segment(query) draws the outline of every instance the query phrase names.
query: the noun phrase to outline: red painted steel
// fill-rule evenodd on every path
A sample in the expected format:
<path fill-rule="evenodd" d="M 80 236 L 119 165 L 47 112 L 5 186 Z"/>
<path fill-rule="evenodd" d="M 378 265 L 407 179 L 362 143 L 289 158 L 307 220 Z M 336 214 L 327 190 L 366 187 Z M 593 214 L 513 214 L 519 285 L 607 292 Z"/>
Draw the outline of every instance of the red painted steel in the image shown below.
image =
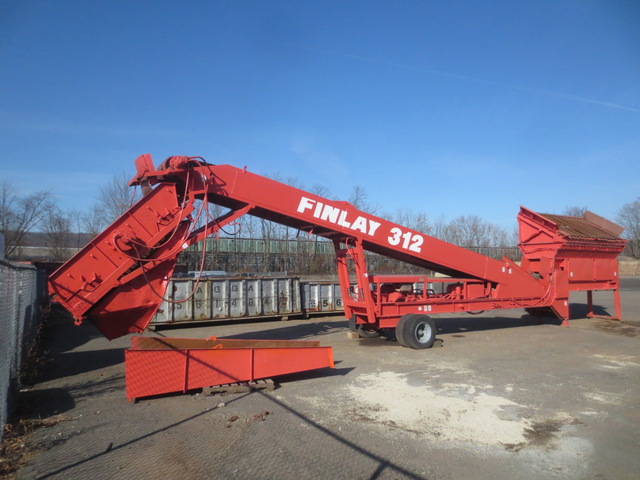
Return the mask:
<path fill-rule="evenodd" d="M 151 192 L 87 245 L 76 255 L 49 277 L 49 289 L 52 299 L 62 304 L 80 324 L 86 317 L 92 320 L 109 340 L 133 332 L 142 332 L 158 307 L 174 267 L 177 254 L 183 249 L 179 241 L 190 225 L 185 219 L 194 208 L 191 204 L 179 205 L 175 184 L 165 184 Z M 166 241 L 168 235 L 173 235 Z"/>
<path fill-rule="evenodd" d="M 133 337 L 131 349 L 125 351 L 126 396 L 130 400 L 155 395 L 199 389 L 205 387 L 241 382 L 246 382 L 304 371 L 334 367 L 331 347 L 321 347 L 317 341 L 224 340 L 211 340 L 164 338 L 160 339 Z"/>
<path fill-rule="evenodd" d="M 611 290 L 614 296 L 615 318 L 620 319 L 621 315 L 619 296 L 619 280 L 617 256 L 625 249 L 626 241 L 618 237 L 623 228 L 591 212 L 586 212 L 582 218 L 549 214 L 540 214 L 522 207 L 518 216 L 520 227 L 520 247 L 523 253 L 522 267 L 532 275 L 549 284 L 551 300 L 548 305 L 559 318 L 565 320 L 569 319 L 569 295 L 571 291 L 587 291 L 589 316 L 593 316 L 591 301 L 593 290 Z"/>
<path fill-rule="evenodd" d="M 567 320 L 569 290 L 613 289 L 618 304 L 617 256 L 626 243 L 618 237 L 621 228 L 591 213 L 581 219 L 537 214 L 523 207 L 518 217 L 520 225 L 520 247 L 524 256 L 522 266 L 507 258 L 496 260 L 358 210 L 347 202 L 333 201 L 229 165 L 210 165 L 196 157 L 171 157 L 155 168 L 148 154 L 136 159 L 137 172 L 131 182 L 150 193 L 51 278 L 50 289 L 79 321 L 89 317 L 110 338 L 144 328 L 158 305 L 177 255 L 181 249 L 215 232 L 245 213 L 333 240 L 346 315 L 367 330 L 395 328 L 404 316 L 450 312 L 467 312 L 511 308 L 525 308 L 534 314 L 550 308 L 560 319 Z M 364 251 L 373 252 L 453 277 L 439 294 L 432 294 L 430 286 L 443 280 L 419 275 L 396 277 L 369 275 Z M 193 229 L 197 199 L 206 205 L 210 202 L 231 210 L 217 219 L 206 219 L 204 227 Z M 357 289 L 351 289 L 351 277 L 357 280 Z"/>

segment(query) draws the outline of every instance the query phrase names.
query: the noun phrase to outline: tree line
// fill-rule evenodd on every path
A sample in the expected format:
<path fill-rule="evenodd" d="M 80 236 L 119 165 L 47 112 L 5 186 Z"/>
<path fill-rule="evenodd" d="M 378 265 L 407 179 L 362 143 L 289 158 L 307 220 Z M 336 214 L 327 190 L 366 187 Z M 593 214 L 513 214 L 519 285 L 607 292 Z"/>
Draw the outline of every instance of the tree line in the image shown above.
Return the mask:
<path fill-rule="evenodd" d="M 139 198 L 139 193 L 128 187 L 125 173 L 114 177 L 107 183 L 99 187 L 97 201 L 88 212 L 60 209 L 51 191 L 40 191 L 24 195 L 13 185 L 6 181 L 0 184 L 0 230 L 5 240 L 5 257 L 11 259 L 20 258 L 27 234 L 31 232 L 41 232 L 50 258 L 55 261 L 65 261 L 69 256 L 69 246 L 74 246 L 73 238 L 85 237 L 90 238 L 98 234 L 123 213 Z M 485 220 L 475 215 L 463 215 L 449 220 L 442 216 L 433 219 L 425 212 L 408 209 L 385 210 L 381 205 L 370 201 L 365 188 L 359 184 L 352 188 L 348 201 L 358 209 L 454 244 L 473 249 L 492 248 L 512 248 L 517 246 L 518 240 L 517 226 L 510 230 Z M 251 239 L 264 239 L 266 247 L 262 255 L 269 256 L 270 240 L 290 241 L 306 237 L 306 233 L 293 228 L 251 216 L 246 214 L 235 223 L 226 227 L 219 235 Z M 634 201 L 623 205 L 617 212 L 615 219 L 625 230 L 622 236 L 630 241 L 624 255 L 640 259 L 640 197 Z M 273 175 L 273 179 L 330 199 L 334 199 L 329 189 L 318 184 L 307 187 L 296 178 Z M 564 209 L 560 214 L 574 216 L 582 216 L 587 208 L 571 206 Z M 209 217 L 216 217 L 225 212 L 221 207 L 210 205 Z M 323 240 L 313 237 L 314 242 Z"/>
<path fill-rule="evenodd" d="M 69 258 L 69 247 L 81 247 L 73 238 L 82 238 L 82 245 L 88 239 L 93 238 L 124 212 L 136 199 L 128 185 L 125 173 L 114 177 L 107 183 L 99 187 L 98 199 L 89 212 L 82 212 L 74 209 L 64 210 L 59 207 L 52 192 L 43 190 L 28 194 L 22 194 L 17 187 L 7 181 L 0 183 L 0 233 L 4 235 L 5 257 L 9 259 L 19 259 L 24 256 L 22 250 L 30 233 L 36 232 L 41 233 L 49 258 L 54 261 L 63 261 Z"/>

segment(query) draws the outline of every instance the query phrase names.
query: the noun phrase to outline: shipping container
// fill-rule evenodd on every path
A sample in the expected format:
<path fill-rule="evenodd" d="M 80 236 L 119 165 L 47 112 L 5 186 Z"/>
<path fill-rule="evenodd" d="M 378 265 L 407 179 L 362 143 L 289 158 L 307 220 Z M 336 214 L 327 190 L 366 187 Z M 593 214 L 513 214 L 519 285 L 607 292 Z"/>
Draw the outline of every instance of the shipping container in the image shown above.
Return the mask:
<path fill-rule="evenodd" d="M 150 325 L 165 325 L 206 321 L 244 319 L 268 317 L 285 317 L 303 314 L 300 278 L 296 277 L 281 277 L 277 278 L 259 277 L 219 277 L 215 278 L 201 278 L 199 282 L 192 278 L 174 278 L 170 280 L 165 298 Z"/>
<path fill-rule="evenodd" d="M 343 311 L 342 297 L 339 283 L 328 281 L 318 281 L 314 282 L 304 282 L 301 284 L 302 304 L 304 312 L 307 316 L 314 313 L 330 313 Z"/>

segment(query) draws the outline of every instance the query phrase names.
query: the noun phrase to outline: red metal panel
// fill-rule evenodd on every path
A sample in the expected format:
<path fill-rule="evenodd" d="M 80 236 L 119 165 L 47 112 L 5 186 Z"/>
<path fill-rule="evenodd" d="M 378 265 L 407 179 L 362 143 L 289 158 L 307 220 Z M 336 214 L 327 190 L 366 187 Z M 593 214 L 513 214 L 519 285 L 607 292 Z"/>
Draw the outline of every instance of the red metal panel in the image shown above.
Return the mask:
<path fill-rule="evenodd" d="M 135 264 L 136 260 L 132 258 L 147 255 L 150 251 L 143 245 L 152 245 L 161 237 L 172 231 L 182 218 L 178 213 L 176 190 L 174 184 L 167 184 L 162 188 L 158 188 L 142 199 L 87 245 L 80 252 L 51 275 L 49 279 L 49 289 L 51 294 L 78 319 L 110 290 L 119 277 Z"/>
<path fill-rule="evenodd" d="M 316 342 L 293 341 L 289 343 L 280 341 L 271 341 L 237 340 L 229 341 L 221 340 L 217 347 L 206 349 L 191 348 L 175 349 L 172 345 L 217 342 L 217 340 L 199 341 L 192 339 L 182 339 L 162 338 L 157 341 L 148 341 L 135 336 L 131 345 L 144 348 L 162 343 L 162 349 L 126 350 L 125 355 L 126 389 L 129 401 L 136 398 L 175 392 L 184 392 L 209 386 L 248 381 L 321 368 L 334 367 L 331 347 L 318 347 Z M 266 345 L 273 343 L 281 345 L 300 345 L 307 344 L 310 346 L 280 346 L 272 348 L 249 347 L 243 348 L 223 348 L 226 341 L 231 344 Z"/>
<path fill-rule="evenodd" d="M 549 294 L 545 296 L 543 306 L 550 306 L 561 319 L 567 320 L 569 315 L 568 298 L 570 291 L 588 291 L 599 289 L 613 290 L 615 300 L 619 295 L 618 264 L 616 258 L 624 249 L 626 241 L 617 236 L 624 230 L 617 225 L 588 211 L 582 218 L 548 214 L 540 214 L 522 207 L 518 216 L 520 228 L 520 247 L 524 256 L 522 265 L 534 275 L 540 275 L 543 281 L 548 284 Z M 620 318 L 621 314 L 618 301 L 616 304 L 616 317 Z"/>
<path fill-rule="evenodd" d="M 254 350 L 254 358 L 253 360 L 254 370 L 253 374 L 255 379 L 263 378 L 311 370 L 328 367 L 333 368 L 334 366 L 331 347 L 315 347 L 311 348 L 290 348 L 264 349 L 258 348 Z"/>
<path fill-rule="evenodd" d="M 594 271 L 593 273 L 594 260 L 590 258 L 568 258 L 569 282 L 590 281 L 594 280 Z"/>
<path fill-rule="evenodd" d="M 86 315 L 91 320 L 107 339 L 113 339 L 131 333 L 142 333 L 157 310 L 162 300 L 161 293 L 164 293 L 175 264 L 175 260 L 171 259 L 157 264 L 150 263 L 145 272 L 138 272 L 137 276 L 128 281 L 126 289 L 116 289 L 111 291 L 98 301 Z"/>
<path fill-rule="evenodd" d="M 594 280 L 603 281 L 609 281 L 613 280 L 618 281 L 618 261 L 615 259 L 600 259 L 596 258 L 594 261 Z"/>
<path fill-rule="evenodd" d="M 136 398 L 167 393 L 184 391 L 185 385 L 185 376 L 187 360 L 187 351 L 180 350 L 166 351 L 168 350 L 159 351 L 147 350 L 143 351 L 125 350 L 125 357 L 126 395 L 129 400 Z"/>
<path fill-rule="evenodd" d="M 189 363 L 187 377 L 187 389 L 195 389 L 209 386 L 246 381 L 250 380 L 252 376 L 251 369 L 251 353 L 252 349 L 228 349 L 206 350 L 189 350 Z"/>

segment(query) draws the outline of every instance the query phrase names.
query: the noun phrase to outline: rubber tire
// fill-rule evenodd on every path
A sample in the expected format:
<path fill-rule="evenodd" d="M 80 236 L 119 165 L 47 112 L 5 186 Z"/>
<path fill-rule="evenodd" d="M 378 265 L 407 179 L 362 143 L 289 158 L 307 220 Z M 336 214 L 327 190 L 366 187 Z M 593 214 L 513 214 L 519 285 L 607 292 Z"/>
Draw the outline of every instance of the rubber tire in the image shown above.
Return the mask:
<path fill-rule="evenodd" d="M 396 333 L 395 328 L 381 328 L 380 331 L 381 336 L 387 339 L 388 340 L 392 341 L 396 340 Z"/>
<path fill-rule="evenodd" d="M 357 330 L 361 338 L 376 338 L 380 336 L 382 334 L 377 330 L 365 330 L 362 326 L 357 326 Z"/>
<path fill-rule="evenodd" d="M 422 349 L 431 348 L 435 340 L 436 332 L 435 321 L 426 315 L 414 314 L 410 314 L 401 317 L 396 328 L 396 336 L 401 345 L 414 349 Z"/>
<path fill-rule="evenodd" d="M 354 316 L 348 320 L 349 330 L 354 332 L 358 332 L 359 336 L 363 338 L 374 338 L 379 337 L 381 333 L 376 330 L 366 330 L 360 325 L 356 323 L 356 317 Z"/>
<path fill-rule="evenodd" d="M 403 330 L 402 326 L 408 321 L 410 317 L 416 316 L 416 314 L 406 314 L 401 317 L 398 322 L 395 329 L 395 333 L 396 339 L 401 346 L 406 346 L 403 334 Z"/>

